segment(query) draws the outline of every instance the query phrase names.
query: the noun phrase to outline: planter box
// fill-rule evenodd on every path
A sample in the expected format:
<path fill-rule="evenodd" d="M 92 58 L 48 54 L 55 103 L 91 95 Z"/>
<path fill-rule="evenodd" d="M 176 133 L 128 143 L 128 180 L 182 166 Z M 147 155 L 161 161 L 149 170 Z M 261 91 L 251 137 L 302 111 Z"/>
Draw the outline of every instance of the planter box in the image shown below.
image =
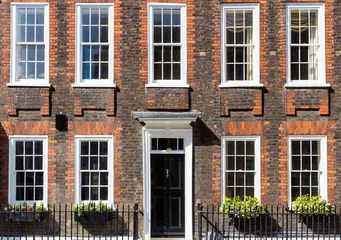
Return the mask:
<path fill-rule="evenodd" d="M 78 212 L 74 212 L 74 220 L 80 222 L 89 222 L 108 221 L 112 219 L 113 217 L 114 212 L 105 212 L 89 211 L 85 211 L 79 217 Z"/>
<path fill-rule="evenodd" d="M 38 222 L 42 221 L 44 212 L 29 212 L 21 211 L 23 212 L 17 211 L 8 211 L 10 212 L 6 212 L 6 221 L 21 222 L 32 222 L 36 221 Z"/>
<path fill-rule="evenodd" d="M 245 233 L 249 233 L 257 235 L 269 235 L 270 233 L 274 234 L 281 231 L 281 228 L 275 219 L 271 218 L 269 215 L 265 214 L 257 217 L 253 217 L 249 219 L 247 218 L 240 218 L 234 217 L 233 220 L 233 224 L 236 229 L 241 232 Z"/>
<path fill-rule="evenodd" d="M 307 228 L 311 230 L 316 233 L 335 233 L 333 232 L 339 233 L 340 231 L 340 217 L 336 215 L 332 214 L 326 215 L 322 214 L 316 215 L 318 214 L 315 214 L 311 216 L 304 215 L 300 215 L 300 222 L 301 222 L 307 226 Z M 334 222 L 335 219 L 335 224 Z"/>

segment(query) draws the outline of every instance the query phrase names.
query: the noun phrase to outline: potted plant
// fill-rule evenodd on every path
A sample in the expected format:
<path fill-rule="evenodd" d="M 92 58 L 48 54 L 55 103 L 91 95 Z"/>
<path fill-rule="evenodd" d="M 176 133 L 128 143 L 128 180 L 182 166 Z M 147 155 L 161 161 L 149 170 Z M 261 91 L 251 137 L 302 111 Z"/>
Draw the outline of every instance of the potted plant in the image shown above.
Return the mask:
<path fill-rule="evenodd" d="M 115 213 L 116 209 L 111 206 L 106 204 L 101 201 L 98 203 L 91 202 L 87 203 L 78 205 L 79 204 L 72 206 L 72 210 L 74 213 L 74 217 L 75 221 L 107 221 L 111 219 L 114 211 Z"/>
<path fill-rule="evenodd" d="M 307 227 L 315 232 L 327 232 L 330 230 L 330 232 L 339 231 L 338 226 L 339 218 L 335 214 L 335 207 L 328 202 L 328 201 L 324 199 L 320 196 L 309 196 L 308 194 L 300 197 L 297 197 L 292 206 L 292 212 L 299 215 L 299 220 L 307 226 Z"/>
<path fill-rule="evenodd" d="M 241 197 L 237 196 L 233 198 L 226 197 L 224 202 L 220 208 L 220 212 L 221 212 L 232 221 L 234 225 L 239 231 L 246 232 L 251 232 L 255 234 L 261 232 L 265 233 L 266 231 L 270 231 L 270 229 L 266 229 L 264 224 L 267 220 L 268 226 L 272 225 L 270 223 L 271 219 L 267 214 L 265 208 L 256 197 L 247 196 Z"/>
<path fill-rule="evenodd" d="M 40 205 L 32 204 L 30 204 L 26 202 L 21 203 L 23 204 L 16 203 L 18 204 L 8 204 L 8 208 L 5 208 L 6 214 L 6 221 L 21 222 L 25 222 L 42 221 L 43 217 L 43 213 L 48 211 L 47 210 L 42 202 Z"/>

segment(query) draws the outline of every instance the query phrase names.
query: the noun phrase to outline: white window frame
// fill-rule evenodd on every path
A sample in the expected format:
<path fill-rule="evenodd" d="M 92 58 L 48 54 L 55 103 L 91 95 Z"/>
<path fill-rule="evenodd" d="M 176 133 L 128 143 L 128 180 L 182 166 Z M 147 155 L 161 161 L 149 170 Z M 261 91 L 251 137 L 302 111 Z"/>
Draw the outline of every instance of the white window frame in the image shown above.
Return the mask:
<path fill-rule="evenodd" d="M 148 6 L 148 77 L 148 83 L 145 87 L 184 87 L 188 88 L 189 86 L 187 83 L 187 22 L 187 15 L 186 13 L 187 9 L 186 4 L 170 3 L 149 3 Z M 156 8 L 180 8 L 181 24 L 181 74 L 181 80 L 166 80 L 154 81 L 154 40 L 153 24 L 154 20 L 153 15 L 153 10 Z"/>
<path fill-rule="evenodd" d="M 261 166 L 260 153 L 260 149 L 261 145 L 260 140 L 261 140 L 260 136 L 225 136 L 221 138 L 221 144 L 222 148 L 221 151 L 222 161 L 221 166 L 222 166 L 221 170 L 222 178 L 221 176 L 222 182 L 221 180 L 222 192 L 222 200 L 221 198 L 222 203 L 224 203 L 226 195 L 226 185 L 225 187 L 226 179 L 226 175 L 225 177 L 226 171 L 226 152 L 227 146 L 226 142 L 229 141 L 254 141 L 255 145 L 254 144 L 255 152 L 255 170 L 254 196 L 261 200 L 261 171 L 260 164 Z"/>
<path fill-rule="evenodd" d="M 43 3 L 33 2 L 31 3 L 11 3 L 11 57 L 10 64 L 11 68 L 10 71 L 11 75 L 10 79 L 10 83 L 7 83 L 7 86 L 21 86 L 44 87 L 50 87 L 49 80 L 49 3 Z M 18 62 L 17 57 L 17 9 L 18 7 L 39 8 L 44 8 L 44 42 L 38 45 L 44 45 L 45 47 L 44 56 L 45 54 L 44 69 L 44 79 L 39 79 L 34 78 L 32 79 L 17 79 L 18 68 L 17 63 Z M 33 46 L 36 43 L 32 43 Z"/>
<path fill-rule="evenodd" d="M 325 58 L 325 3 L 288 3 L 286 9 L 286 19 L 287 53 L 286 57 L 287 61 L 287 82 L 284 87 L 328 87 L 331 85 L 326 83 Z M 291 10 L 300 10 L 298 9 L 305 10 L 309 9 L 318 11 L 318 41 L 319 45 L 318 60 L 318 80 L 300 80 L 292 81 L 291 78 Z"/>
<path fill-rule="evenodd" d="M 75 54 L 76 58 L 75 79 L 75 84 L 71 85 L 74 87 L 115 87 L 114 78 L 114 3 L 76 3 L 76 45 Z M 82 49 L 81 47 L 82 43 L 81 38 L 82 40 L 81 28 L 82 16 L 81 12 L 82 8 L 104 8 L 104 7 L 108 8 L 108 42 L 109 46 L 108 59 L 108 80 L 82 80 Z M 100 45 L 100 43 L 97 44 Z"/>
<path fill-rule="evenodd" d="M 247 4 L 228 4 L 222 5 L 221 10 L 221 51 L 222 55 L 221 60 L 221 82 L 220 87 L 261 87 L 264 85 L 260 83 L 260 63 L 259 65 L 260 57 L 260 51 L 259 18 L 259 3 L 249 3 Z M 253 10 L 253 39 L 254 43 L 253 56 L 253 76 L 252 81 L 227 81 L 226 76 L 227 72 L 226 71 L 226 10 Z"/>
<path fill-rule="evenodd" d="M 320 154 L 321 156 L 319 170 L 321 172 L 319 180 L 319 187 L 320 191 L 319 195 L 321 195 L 324 199 L 328 199 L 328 190 L 327 185 L 328 187 L 327 176 L 328 176 L 327 169 L 327 136 L 320 136 L 314 135 L 316 136 L 306 135 L 289 135 L 288 138 L 288 202 L 289 206 L 291 206 L 293 202 L 292 203 L 291 196 L 291 180 L 292 162 L 291 153 L 292 151 L 291 146 L 291 142 L 296 140 L 311 140 L 320 141 Z"/>
<path fill-rule="evenodd" d="M 44 135 L 13 135 L 9 137 L 9 171 L 8 178 L 9 182 L 8 187 L 8 202 L 11 204 L 18 203 L 22 203 L 25 201 L 16 201 L 16 186 L 15 163 L 15 143 L 18 141 L 43 141 L 43 168 L 42 170 L 44 173 L 43 201 L 26 201 L 27 203 L 32 204 L 38 204 L 42 203 L 47 206 L 48 200 L 48 137 Z"/>
<path fill-rule="evenodd" d="M 75 148 L 75 203 L 78 204 L 88 203 L 90 201 L 81 201 L 81 190 L 80 183 L 81 185 L 80 172 L 80 145 L 81 141 L 108 141 L 108 173 L 109 171 L 108 178 L 108 200 L 102 202 L 109 205 L 113 204 L 114 181 L 114 161 L 113 150 L 114 152 L 113 139 L 114 137 L 111 135 L 76 135 L 74 140 Z M 96 203 L 100 201 L 92 201 Z"/>

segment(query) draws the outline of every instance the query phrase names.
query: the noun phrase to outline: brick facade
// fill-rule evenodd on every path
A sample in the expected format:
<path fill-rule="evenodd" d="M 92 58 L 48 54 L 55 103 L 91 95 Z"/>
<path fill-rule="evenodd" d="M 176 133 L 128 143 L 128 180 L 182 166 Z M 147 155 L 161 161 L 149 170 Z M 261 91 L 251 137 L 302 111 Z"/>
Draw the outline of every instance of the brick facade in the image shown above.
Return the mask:
<path fill-rule="evenodd" d="M 193 123 L 193 201 L 218 204 L 221 200 L 221 136 L 261 136 L 261 199 L 263 204 L 288 204 L 288 135 L 325 135 L 328 140 L 328 198 L 331 203 L 341 204 L 341 161 L 338 157 L 341 153 L 341 85 L 339 79 L 341 75 L 341 1 L 293 1 L 223 0 L 219 1 L 177 0 L 117 0 L 113 1 L 87 0 L 65 0 L 61 1 L 49 1 L 50 15 L 50 55 L 49 72 L 51 88 L 11 87 L 6 85 L 10 80 L 10 1 L 1 1 L 0 7 L 0 203 L 8 203 L 8 136 L 13 135 L 47 135 L 49 148 L 48 159 L 48 181 L 49 203 L 74 203 L 74 135 L 114 135 L 114 203 L 143 203 L 143 158 L 142 125 L 132 118 L 131 111 L 202 112 L 202 118 Z M 330 84 L 330 88 L 286 88 L 286 6 L 287 2 L 325 2 L 325 14 L 326 82 Z M 112 2 L 114 6 L 114 76 L 115 88 L 74 88 L 75 78 L 75 2 Z M 187 83 L 190 88 L 145 88 L 148 81 L 148 2 L 177 3 L 186 3 L 187 13 Z M 260 10 L 260 82 L 265 86 L 258 88 L 219 88 L 221 81 L 221 4 L 259 2 Z M 64 132 L 55 129 L 55 117 L 58 113 L 68 117 L 68 128 Z"/>

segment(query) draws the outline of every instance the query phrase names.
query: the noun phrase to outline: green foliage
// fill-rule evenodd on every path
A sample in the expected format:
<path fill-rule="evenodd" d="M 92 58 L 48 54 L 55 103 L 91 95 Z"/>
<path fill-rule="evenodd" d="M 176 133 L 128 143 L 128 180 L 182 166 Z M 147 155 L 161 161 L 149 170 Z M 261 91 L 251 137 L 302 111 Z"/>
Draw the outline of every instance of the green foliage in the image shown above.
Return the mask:
<path fill-rule="evenodd" d="M 47 210 L 44 205 L 43 203 L 39 204 L 40 205 L 33 204 L 29 204 L 26 202 L 21 203 L 23 204 L 19 204 L 19 203 L 11 205 L 12 204 L 8 204 L 8 211 L 27 211 L 34 212 L 32 211 L 39 212 L 46 212 Z"/>
<path fill-rule="evenodd" d="M 312 215 L 310 214 L 323 213 L 335 213 L 335 207 L 331 205 L 328 201 L 324 199 L 320 196 L 311 196 L 311 198 L 308 194 L 300 197 L 297 197 L 295 201 L 292 206 L 292 210 L 296 213 L 306 213 Z"/>
<path fill-rule="evenodd" d="M 220 208 L 220 212 L 224 213 L 224 214 L 229 217 L 248 218 L 252 218 L 257 217 L 261 214 L 266 212 L 264 207 L 256 197 L 246 196 L 245 195 L 242 199 L 238 196 L 232 198 L 225 197 L 225 201 L 223 204 Z"/>
<path fill-rule="evenodd" d="M 111 206 L 106 204 L 101 201 L 100 202 L 96 204 L 97 203 L 91 202 L 87 203 L 78 205 L 73 205 L 72 210 L 73 212 L 77 212 L 78 216 L 80 217 L 83 213 L 84 212 L 94 211 L 99 212 L 112 212 L 117 210 Z"/>

